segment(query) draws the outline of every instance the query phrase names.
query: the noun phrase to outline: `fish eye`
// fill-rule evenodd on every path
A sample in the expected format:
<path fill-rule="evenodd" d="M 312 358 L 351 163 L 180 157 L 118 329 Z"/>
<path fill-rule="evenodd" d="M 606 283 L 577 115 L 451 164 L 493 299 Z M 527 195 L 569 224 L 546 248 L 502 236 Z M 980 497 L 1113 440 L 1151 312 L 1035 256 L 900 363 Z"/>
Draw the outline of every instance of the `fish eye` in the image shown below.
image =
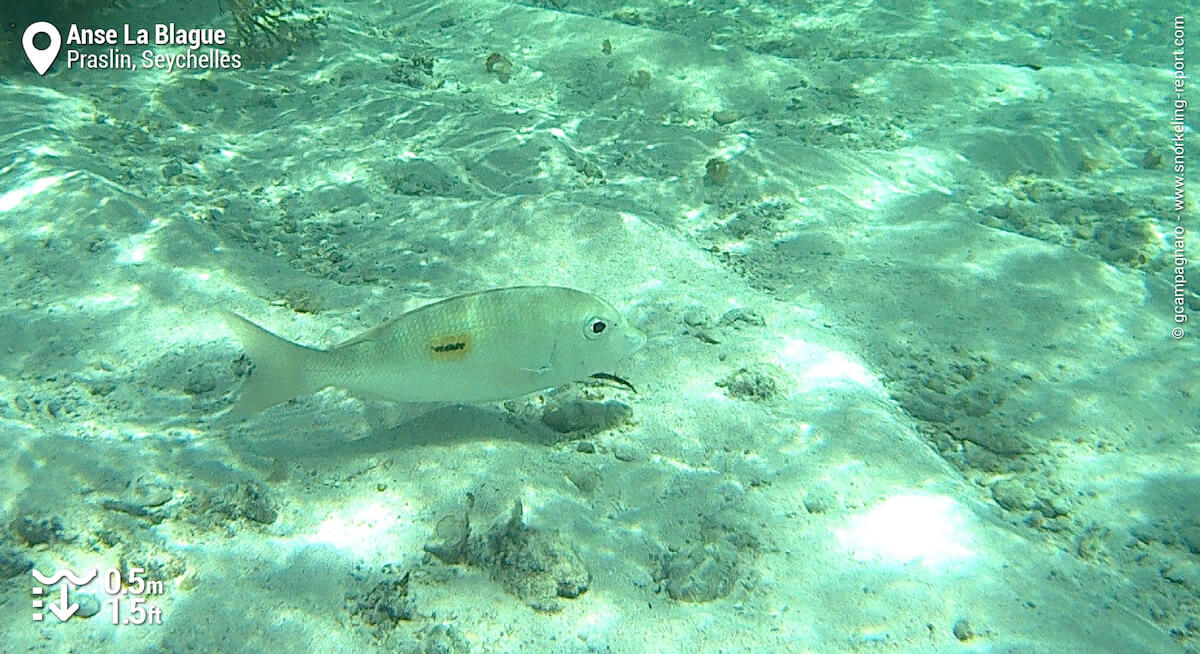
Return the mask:
<path fill-rule="evenodd" d="M 599 338 L 608 329 L 608 322 L 602 318 L 597 316 L 593 316 L 587 320 L 584 332 L 585 336 L 590 339 Z"/>

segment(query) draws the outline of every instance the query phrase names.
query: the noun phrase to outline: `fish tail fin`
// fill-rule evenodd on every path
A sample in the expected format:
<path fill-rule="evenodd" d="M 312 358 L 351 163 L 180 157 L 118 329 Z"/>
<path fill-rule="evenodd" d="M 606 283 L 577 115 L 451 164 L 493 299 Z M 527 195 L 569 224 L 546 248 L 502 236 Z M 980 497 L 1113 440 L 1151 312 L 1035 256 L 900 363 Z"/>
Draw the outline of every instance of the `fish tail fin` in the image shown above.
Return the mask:
<path fill-rule="evenodd" d="M 311 393 L 324 388 L 314 378 L 317 359 L 326 352 L 295 344 L 269 332 L 260 326 L 238 315 L 221 310 L 221 315 L 226 325 L 243 347 L 255 367 L 252 373 L 243 386 L 240 397 L 233 406 L 230 415 L 239 418 L 245 417 L 294 397 Z"/>

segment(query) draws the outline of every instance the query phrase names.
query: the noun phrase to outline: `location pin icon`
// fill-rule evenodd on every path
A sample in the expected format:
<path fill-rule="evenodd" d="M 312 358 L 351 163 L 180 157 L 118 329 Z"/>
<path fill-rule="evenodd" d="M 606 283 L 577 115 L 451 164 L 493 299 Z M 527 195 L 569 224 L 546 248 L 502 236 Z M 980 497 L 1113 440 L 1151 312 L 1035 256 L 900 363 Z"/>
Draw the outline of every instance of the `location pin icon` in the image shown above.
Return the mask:
<path fill-rule="evenodd" d="M 61 36 L 55 26 L 48 22 L 40 21 L 30 25 L 25 31 L 22 40 L 24 51 L 37 72 L 44 76 L 56 58 L 61 46 Z M 50 39 L 49 47 L 40 50 L 34 46 L 34 38 L 39 34 L 46 34 Z"/>

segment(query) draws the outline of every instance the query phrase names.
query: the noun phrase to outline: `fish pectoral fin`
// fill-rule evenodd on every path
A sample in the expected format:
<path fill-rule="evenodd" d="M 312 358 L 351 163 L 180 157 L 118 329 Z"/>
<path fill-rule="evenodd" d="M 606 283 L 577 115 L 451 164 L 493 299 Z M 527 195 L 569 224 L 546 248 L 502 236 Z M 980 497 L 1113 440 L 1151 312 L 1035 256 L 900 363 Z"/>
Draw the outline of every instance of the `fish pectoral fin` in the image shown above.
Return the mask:
<path fill-rule="evenodd" d="M 520 368 L 524 372 L 531 373 L 537 376 L 545 375 L 553 370 L 553 366 L 552 364 L 557 347 L 557 340 L 551 347 L 550 351 L 546 358 L 545 362 L 534 368 Z"/>

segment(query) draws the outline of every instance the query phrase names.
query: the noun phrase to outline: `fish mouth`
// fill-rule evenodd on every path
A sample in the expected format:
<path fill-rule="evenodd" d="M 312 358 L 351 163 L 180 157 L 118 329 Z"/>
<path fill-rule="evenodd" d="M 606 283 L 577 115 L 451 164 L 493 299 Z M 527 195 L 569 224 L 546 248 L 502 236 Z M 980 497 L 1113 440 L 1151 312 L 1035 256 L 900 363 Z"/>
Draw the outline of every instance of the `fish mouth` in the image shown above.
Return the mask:
<path fill-rule="evenodd" d="M 616 375 L 608 373 L 593 373 L 590 377 L 615 383 L 628 389 L 635 394 L 637 393 L 636 388 L 628 381 Z"/>

